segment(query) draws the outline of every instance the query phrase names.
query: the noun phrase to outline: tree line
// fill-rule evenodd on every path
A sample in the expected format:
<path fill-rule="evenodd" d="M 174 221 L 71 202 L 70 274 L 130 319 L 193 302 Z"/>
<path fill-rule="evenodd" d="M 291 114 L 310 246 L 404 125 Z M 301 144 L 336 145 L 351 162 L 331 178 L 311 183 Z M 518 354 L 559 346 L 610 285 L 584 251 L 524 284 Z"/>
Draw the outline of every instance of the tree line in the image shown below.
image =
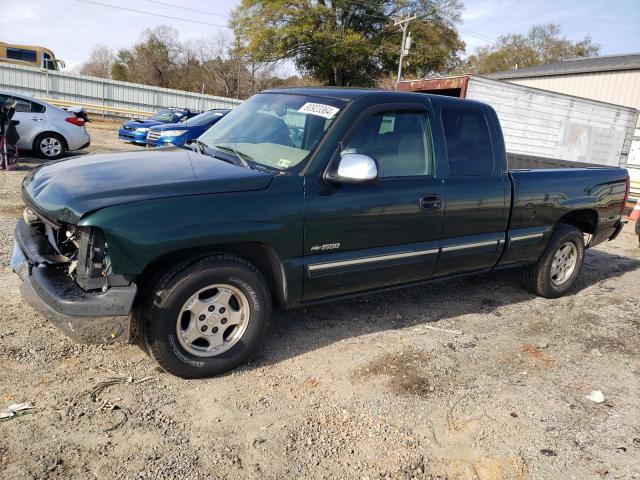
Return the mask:
<path fill-rule="evenodd" d="M 333 86 L 391 86 L 398 66 L 401 34 L 394 21 L 405 16 L 417 15 L 410 25 L 412 44 L 403 66 L 404 78 L 412 78 L 467 73 L 481 74 L 548 63 L 571 58 L 597 55 L 600 47 L 588 36 L 577 42 L 566 39 L 557 24 L 533 25 L 526 35 L 510 33 L 499 37 L 495 43 L 478 48 L 471 55 L 465 56 L 466 47 L 458 31 L 462 6 L 460 0 L 388 0 L 375 1 L 333 0 L 243 0 L 230 19 L 231 34 L 194 41 L 181 41 L 177 30 L 167 25 L 145 30 L 133 46 L 114 52 L 104 44 L 95 46 L 89 58 L 80 68 L 81 73 L 100 77 L 229 97 L 244 98 L 268 87 L 319 84 Z M 294 65 L 297 75 L 286 76 L 281 72 Z"/>

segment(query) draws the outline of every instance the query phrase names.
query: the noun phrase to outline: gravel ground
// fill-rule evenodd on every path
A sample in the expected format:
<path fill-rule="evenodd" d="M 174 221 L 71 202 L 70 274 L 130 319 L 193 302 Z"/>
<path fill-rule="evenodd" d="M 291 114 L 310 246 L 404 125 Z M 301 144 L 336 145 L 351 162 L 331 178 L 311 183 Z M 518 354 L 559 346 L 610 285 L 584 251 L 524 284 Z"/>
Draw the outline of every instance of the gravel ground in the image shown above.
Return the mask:
<path fill-rule="evenodd" d="M 629 224 L 617 240 L 589 251 L 578 284 L 566 297 L 555 300 L 540 299 L 523 290 L 517 270 L 440 282 L 431 285 L 275 314 L 269 337 L 248 365 L 216 379 L 184 381 L 161 372 L 137 345 L 87 346 L 75 344 L 19 299 L 18 280 L 8 267 L 14 221 L 22 211 L 19 189 L 22 176 L 38 162 L 27 159 L 20 170 L 0 174 L 0 410 L 13 402 L 34 402 L 34 411 L 0 422 L 0 478 L 160 478 L 217 478 L 476 479 L 640 478 L 640 338 L 640 248 Z M 91 152 L 131 149 L 116 141 L 116 124 L 93 122 Z M 594 390 L 602 390 L 606 401 L 599 404 L 584 398 Z"/>

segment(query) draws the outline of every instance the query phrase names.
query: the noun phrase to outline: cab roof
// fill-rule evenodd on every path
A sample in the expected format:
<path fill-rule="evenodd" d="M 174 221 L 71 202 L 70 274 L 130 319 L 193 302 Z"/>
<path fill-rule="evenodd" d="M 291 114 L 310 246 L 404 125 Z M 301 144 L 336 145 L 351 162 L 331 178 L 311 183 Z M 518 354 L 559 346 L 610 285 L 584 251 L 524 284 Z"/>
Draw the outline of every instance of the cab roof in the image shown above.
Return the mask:
<path fill-rule="evenodd" d="M 382 89 L 347 87 L 292 87 L 288 88 L 267 89 L 259 93 L 279 93 L 314 96 L 321 97 L 334 98 L 344 100 L 353 100 L 362 96 L 374 93 L 392 93 L 391 91 Z"/>
<path fill-rule="evenodd" d="M 434 94 L 388 90 L 384 89 L 366 88 L 340 87 L 292 87 L 290 88 L 278 88 L 265 90 L 259 93 L 276 93 L 298 95 L 306 95 L 319 97 L 332 98 L 347 101 L 352 101 L 364 97 L 370 97 L 374 95 L 380 96 L 383 101 L 415 101 L 420 98 L 422 99 L 426 98 L 433 104 L 444 106 L 445 105 L 465 104 L 487 109 L 488 105 L 478 101 Z"/>

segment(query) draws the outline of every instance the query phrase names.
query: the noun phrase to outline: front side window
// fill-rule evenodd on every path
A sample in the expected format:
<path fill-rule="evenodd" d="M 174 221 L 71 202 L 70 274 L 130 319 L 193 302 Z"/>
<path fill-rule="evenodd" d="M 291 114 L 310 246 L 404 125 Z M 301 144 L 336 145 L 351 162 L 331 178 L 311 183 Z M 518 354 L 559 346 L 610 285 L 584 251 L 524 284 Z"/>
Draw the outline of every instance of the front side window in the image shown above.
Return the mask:
<path fill-rule="evenodd" d="M 493 154 L 491 138 L 486 118 L 480 110 L 451 108 L 442 110 L 442 118 L 449 165 L 449 176 L 487 176 L 492 175 L 494 167 L 493 162 Z"/>
<path fill-rule="evenodd" d="M 360 125 L 344 147 L 341 153 L 360 153 L 373 158 L 378 162 L 379 177 L 399 177 L 433 175 L 433 154 L 431 130 L 427 114 L 423 111 L 390 111 L 376 114 L 369 117 Z"/>
<path fill-rule="evenodd" d="M 52 57 L 52 56 L 47 53 L 43 53 L 43 68 L 50 70 L 56 70 L 56 66 L 55 62 Z"/>
<path fill-rule="evenodd" d="M 45 111 L 45 107 L 40 104 L 23 98 L 4 95 L 0 95 L 0 105 L 13 104 L 15 101 L 15 108 L 16 112 L 38 113 L 42 113 Z"/>
<path fill-rule="evenodd" d="M 306 159 L 320 142 L 346 102 L 338 99 L 295 94 L 263 93 L 255 95 L 230 112 L 203 134 L 199 140 L 210 147 L 235 151 L 247 159 L 275 169 L 287 170 L 295 167 Z"/>

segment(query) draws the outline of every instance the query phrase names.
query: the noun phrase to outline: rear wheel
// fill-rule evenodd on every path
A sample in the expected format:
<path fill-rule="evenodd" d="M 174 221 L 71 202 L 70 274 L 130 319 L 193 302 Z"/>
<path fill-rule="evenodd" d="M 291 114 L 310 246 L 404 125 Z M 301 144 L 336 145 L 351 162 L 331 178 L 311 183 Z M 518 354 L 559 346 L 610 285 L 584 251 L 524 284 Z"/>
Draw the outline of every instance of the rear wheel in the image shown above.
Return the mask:
<path fill-rule="evenodd" d="M 230 255 L 216 255 L 177 266 L 160 278 L 148 299 L 144 315 L 144 335 L 149 353 L 165 371 L 184 378 L 197 378 L 213 376 L 229 370 L 244 362 L 255 349 L 265 334 L 271 314 L 271 303 L 267 283 L 255 268 L 241 259 Z"/>
<path fill-rule="evenodd" d="M 546 298 L 558 298 L 568 291 L 575 282 L 583 264 L 585 248 L 583 234 L 579 229 L 571 225 L 559 224 L 552 235 L 543 253 L 537 263 L 527 268 L 524 275 L 525 284 L 530 291 Z"/>
<path fill-rule="evenodd" d="M 63 156 L 66 151 L 66 145 L 64 139 L 59 134 L 48 132 L 49 133 L 44 133 L 38 136 L 34 142 L 34 151 L 39 157 L 50 160 L 54 160 Z"/>

